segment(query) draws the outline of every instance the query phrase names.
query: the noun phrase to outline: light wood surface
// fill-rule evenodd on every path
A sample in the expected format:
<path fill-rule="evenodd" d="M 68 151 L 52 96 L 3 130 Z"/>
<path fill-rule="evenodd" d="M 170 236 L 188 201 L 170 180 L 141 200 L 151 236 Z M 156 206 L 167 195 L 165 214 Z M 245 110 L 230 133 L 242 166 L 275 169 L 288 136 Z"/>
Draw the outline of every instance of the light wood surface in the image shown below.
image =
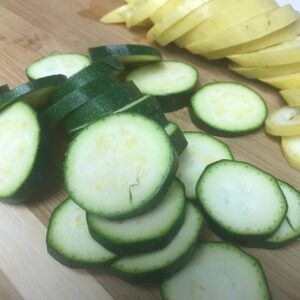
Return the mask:
<path fill-rule="evenodd" d="M 52 172 L 45 179 L 45 185 L 27 204 L 17 205 L 0 204 L 0 299 L 27 299 L 32 300 L 59 299 L 90 299 L 145 300 L 160 299 L 158 285 L 137 285 L 129 284 L 99 269 L 87 270 L 71 270 L 59 264 L 47 254 L 45 242 L 46 228 L 50 214 L 54 207 L 66 197 L 63 187 L 61 173 L 61 162 L 65 148 L 60 146 L 55 150 L 57 161 Z M 12 87 L 25 81 L 24 69 L 36 58 L 57 51 L 74 51 L 85 52 L 88 47 L 111 43 L 147 43 L 144 29 L 127 30 L 124 26 L 108 26 L 100 24 L 96 21 L 107 11 L 121 4 L 121 0 L 100 0 L 92 2 L 85 0 L 0 0 L 0 84 L 6 82 Z M 282 250 L 246 249 L 261 260 L 266 273 L 275 300 L 300 300 L 300 240 Z M 300 174 L 288 166 L 281 152 L 279 139 L 268 137 L 263 130 L 249 136 L 233 139 L 224 139 L 231 147 L 236 159 L 248 161 L 270 172 L 276 176 L 300 188 Z M 171 45 L 165 49 L 161 49 L 166 59 L 179 59 L 190 63 L 199 68 L 201 83 L 216 81 L 235 81 L 248 84 L 265 98 L 271 111 L 283 104 L 276 90 L 255 81 L 249 81 L 235 75 L 226 69 L 227 61 L 210 62 L 179 49 Z M 183 130 L 194 130 L 198 129 L 191 123 L 187 110 L 182 110 L 168 115 L 169 119 L 177 122 Z M 211 239 L 216 237 L 207 230 L 206 238 Z M 60 144 L 65 144 L 62 138 Z"/>

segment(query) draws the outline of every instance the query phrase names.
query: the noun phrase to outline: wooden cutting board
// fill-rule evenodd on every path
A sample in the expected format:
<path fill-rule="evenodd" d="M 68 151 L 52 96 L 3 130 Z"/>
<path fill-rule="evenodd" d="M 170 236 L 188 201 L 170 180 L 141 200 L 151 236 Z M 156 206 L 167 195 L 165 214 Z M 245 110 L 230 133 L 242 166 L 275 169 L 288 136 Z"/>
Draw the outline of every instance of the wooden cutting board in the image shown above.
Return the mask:
<path fill-rule="evenodd" d="M 137 285 L 129 284 L 99 269 L 89 271 L 68 269 L 48 256 L 45 243 L 46 228 L 51 211 L 66 197 L 62 184 L 61 163 L 65 149 L 63 143 L 56 149 L 56 163 L 51 174 L 45 178 L 45 184 L 41 189 L 26 205 L 16 205 L 0 204 L 0 299 L 28 299 L 32 300 L 61 299 L 96 299 L 141 300 L 160 299 L 158 285 Z M 97 22 L 100 16 L 121 4 L 121 0 L 100 0 L 90 3 L 86 0 L 0 0 L 0 84 L 6 82 L 12 87 L 25 81 L 24 69 L 36 58 L 56 51 L 65 52 L 74 51 L 85 52 L 88 48 L 102 44 L 117 43 L 147 43 L 144 29 L 127 30 L 124 26 L 106 26 Z M 265 269 L 274 299 L 282 300 L 300 299 L 300 241 L 280 250 L 246 249 L 260 259 Z M 245 137 L 233 139 L 224 139 L 231 147 L 236 159 L 248 161 L 270 172 L 276 176 L 300 188 L 300 174 L 289 166 L 283 157 L 280 148 L 280 140 L 268 136 L 262 131 Z M 178 59 L 192 64 L 199 69 L 201 83 L 216 81 L 235 81 L 247 84 L 262 95 L 266 100 L 271 110 L 283 105 L 277 91 L 256 81 L 248 81 L 226 70 L 227 61 L 210 62 L 179 49 L 173 45 L 161 50 L 166 59 Z M 178 123 L 183 130 L 197 130 L 190 120 L 187 110 L 185 109 L 167 115 L 169 119 Z M 214 235 L 207 230 L 205 239 L 215 239 Z"/>

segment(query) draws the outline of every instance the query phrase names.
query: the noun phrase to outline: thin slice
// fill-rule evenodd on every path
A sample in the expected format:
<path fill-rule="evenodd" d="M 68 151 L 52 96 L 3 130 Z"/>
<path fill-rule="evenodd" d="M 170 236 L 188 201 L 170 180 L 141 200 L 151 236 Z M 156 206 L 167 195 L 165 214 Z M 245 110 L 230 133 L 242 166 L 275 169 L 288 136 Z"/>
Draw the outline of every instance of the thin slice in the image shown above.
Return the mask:
<path fill-rule="evenodd" d="M 122 5 L 104 15 L 100 20 L 100 22 L 108 24 L 113 24 L 126 23 L 126 20 L 122 14 L 124 12 L 128 9 L 128 5 Z"/>
<path fill-rule="evenodd" d="M 203 226 L 203 219 L 198 210 L 189 202 L 187 206 L 185 219 L 183 225 L 170 243 L 165 248 L 153 252 L 129 256 L 121 258 L 112 264 L 111 267 L 115 273 L 127 279 L 140 281 L 149 279 L 157 281 L 170 276 L 171 275 L 182 267 L 190 257 L 195 249 Z"/>
<path fill-rule="evenodd" d="M 170 138 L 175 149 L 178 155 L 181 155 L 182 153 L 186 148 L 188 144 L 187 140 L 183 133 L 178 125 L 172 122 L 169 122 L 168 125 L 165 126 L 165 129 Z"/>
<path fill-rule="evenodd" d="M 66 77 L 62 75 L 54 75 L 30 81 L 15 88 L 9 90 L 5 92 L 0 95 L 0 110 L 8 105 L 21 100 L 27 103 L 35 108 L 40 108 L 44 106 L 48 103 L 49 99 L 55 92 L 60 85 L 65 81 Z"/>
<path fill-rule="evenodd" d="M 292 167 L 300 171 L 300 135 L 296 135 L 298 136 L 287 137 L 283 137 L 282 140 L 282 150 L 287 160 Z"/>
<path fill-rule="evenodd" d="M 59 54 L 54 54 L 40 58 L 32 63 L 26 70 L 26 74 L 29 79 L 37 79 L 48 76 L 61 74 L 68 78 L 77 73 L 84 68 L 90 65 L 90 60 L 88 56 L 83 54 L 75 53 L 63 53 Z"/>
<path fill-rule="evenodd" d="M 165 62 L 155 63 L 139 67 L 128 74 L 126 78 L 127 81 L 133 81 L 141 91 L 142 93 L 156 96 L 159 101 L 163 111 L 167 112 L 179 109 L 188 104 L 190 98 L 194 90 L 198 83 L 198 73 L 196 69 L 190 65 L 181 62 L 171 61 L 163 61 Z"/>
<path fill-rule="evenodd" d="M 282 96 L 289 106 L 293 107 L 297 107 L 300 106 L 300 89 L 286 89 L 288 90 L 284 90 L 280 91 L 281 96 Z"/>
<path fill-rule="evenodd" d="M 119 221 L 108 220 L 91 214 L 87 214 L 87 221 L 91 235 L 102 245 L 113 252 L 123 256 L 152 251 L 163 248 L 168 245 L 172 239 L 176 234 L 184 221 L 186 203 L 185 199 L 184 186 L 179 180 L 175 180 L 172 184 L 166 195 L 160 203 L 155 208 L 144 214 L 133 218 Z"/>
<path fill-rule="evenodd" d="M 285 182 L 279 181 L 279 184 L 284 194 L 288 204 L 288 209 L 287 214 L 284 220 L 277 231 L 268 239 L 263 243 L 267 247 L 274 248 L 278 248 L 284 246 L 293 241 L 297 239 L 300 235 L 300 192 Z"/>
<path fill-rule="evenodd" d="M 265 128 L 268 133 L 275 136 L 294 136 L 300 134 L 300 107 L 294 107 L 284 106 L 272 112 L 268 117 L 265 124 Z"/>
<path fill-rule="evenodd" d="M 200 245 L 186 267 L 169 279 L 163 282 L 161 288 L 163 299 L 168 300 L 180 300 L 184 299 L 193 300 L 223 300 L 227 299 L 262 300 L 270 300 L 272 299 L 269 287 L 262 267 L 259 261 L 242 250 L 230 244 L 219 242 L 207 242 Z"/>
<path fill-rule="evenodd" d="M 256 93 L 250 89 L 242 85 L 234 83 L 213 83 L 203 87 L 193 96 L 191 101 L 192 115 L 194 118 L 195 122 L 208 131 L 215 134 L 223 136 L 240 136 L 255 131 L 264 125 L 264 123 L 267 116 L 267 107 L 263 99 Z"/>
<path fill-rule="evenodd" d="M 5 92 L 9 91 L 9 86 L 6 84 L 4 84 L 0 86 L 0 95 Z"/>
<path fill-rule="evenodd" d="M 222 160 L 208 166 L 202 174 L 198 182 L 196 189 L 197 198 L 208 219 L 220 235 L 242 241 L 257 241 L 272 236 L 279 227 L 283 220 L 287 212 L 287 202 L 275 178 L 271 175 L 247 163 L 227 160 Z"/>
<path fill-rule="evenodd" d="M 86 212 L 70 199 L 66 199 L 53 211 L 49 222 L 46 241 L 49 254 L 64 265 L 75 268 L 92 267 L 108 262 L 115 258 L 115 254 L 114 254 L 103 247 L 99 244 L 90 236 L 86 220 Z"/>
<path fill-rule="evenodd" d="M 70 145 L 66 156 L 64 172 L 66 187 L 73 200 L 88 212 L 107 218 L 123 218 L 138 215 L 154 207 L 165 195 L 174 178 L 176 170 L 176 162 L 173 148 L 167 134 L 159 124 L 139 114 L 122 113 L 109 116 L 90 125 L 80 134 L 74 140 Z"/>
<path fill-rule="evenodd" d="M 157 111 L 151 114 L 150 117 L 153 120 L 157 122 L 162 126 L 167 126 L 169 122 L 165 115 L 161 110 L 157 110 Z"/>
<path fill-rule="evenodd" d="M 0 116 L 0 150 L 1 161 L 0 174 L 0 201 L 7 201 L 20 202 L 25 200 L 38 189 L 43 178 L 46 164 L 49 159 L 49 146 L 47 142 L 47 133 L 41 128 L 35 111 L 25 103 L 21 102 L 17 102 L 1 111 Z"/>
<path fill-rule="evenodd" d="M 216 139 L 208 135 L 198 132 L 185 132 L 184 135 L 188 143 L 187 149 L 183 153 L 180 158 L 179 166 L 177 176 L 185 185 L 186 195 L 188 199 L 196 200 L 196 185 L 201 175 L 207 166 L 214 162 L 224 159 L 233 159 L 232 153 L 227 145 Z"/>
<path fill-rule="evenodd" d="M 161 6 L 159 10 L 155 11 L 155 13 L 151 15 L 150 19 L 152 20 L 154 24 L 158 23 L 160 21 L 164 18 L 165 18 L 167 14 L 172 13 L 173 13 L 176 8 L 181 4 L 182 4 L 183 0 L 169 0 L 162 6 Z"/>
<path fill-rule="evenodd" d="M 259 79 L 262 81 L 266 83 L 279 89 L 296 89 L 300 88 L 300 72 L 292 74 L 289 74 L 281 76 Z"/>

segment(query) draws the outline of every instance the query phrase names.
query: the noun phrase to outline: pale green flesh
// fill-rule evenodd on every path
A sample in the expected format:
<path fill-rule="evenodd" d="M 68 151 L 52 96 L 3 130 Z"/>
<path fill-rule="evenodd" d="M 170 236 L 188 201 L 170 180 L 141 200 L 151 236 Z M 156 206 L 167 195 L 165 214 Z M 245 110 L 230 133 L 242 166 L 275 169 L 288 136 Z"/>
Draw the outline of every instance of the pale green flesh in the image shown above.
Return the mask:
<path fill-rule="evenodd" d="M 196 199 L 196 185 L 202 173 L 206 167 L 210 164 L 219 160 L 226 159 L 233 159 L 232 155 L 227 145 L 205 134 L 198 132 L 185 132 L 184 135 L 188 142 L 188 146 L 187 147 L 180 157 L 179 167 L 177 173 L 177 177 L 185 184 L 187 198 L 192 199 Z"/>
<path fill-rule="evenodd" d="M 203 220 L 200 214 L 195 207 L 191 204 L 187 204 L 187 208 L 186 213 L 185 220 L 181 228 L 174 238 L 166 247 L 160 250 L 149 253 L 136 255 L 122 258 L 112 264 L 112 268 L 128 274 L 141 274 L 161 269 L 175 262 L 191 248 L 195 243 L 198 237 L 199 231 L 203 224 Z"/>
<path fill-rule="evenodd" d="M 54 213 L 51 217 L 48 229 L 47 238 L 47 242 L 54 250 L 67 259 L 69 259 L 77 262 L 90 263 L 102 263 L 111 260 L 116 255 L 107 250 L 99 244 L 90 236 L 86 220 L 86 212 L 82 209 L 70 199 L 67 199 Z"/>
<path fill-rule="evenodd" d="M 165 300 L 253 300 L 265 300 L 271 298 L 263 271 L 258 263 L 255 259 L 236 247 L 229 244 L 221 243 L 205 243 L 200 245 L 198 249 L 186 266 L 171 278 L 165 281 L 162 285 L 162 293 Z"/>

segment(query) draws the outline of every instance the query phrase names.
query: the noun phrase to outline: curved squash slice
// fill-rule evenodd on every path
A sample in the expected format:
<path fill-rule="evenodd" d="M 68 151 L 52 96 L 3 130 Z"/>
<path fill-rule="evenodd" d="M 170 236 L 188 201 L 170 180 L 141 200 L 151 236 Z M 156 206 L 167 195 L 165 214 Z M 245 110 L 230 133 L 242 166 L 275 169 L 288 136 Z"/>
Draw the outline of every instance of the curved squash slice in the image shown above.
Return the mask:
<path fill-rule="evenodd" d="M 289 106 L 294 107 L 300 106 L 300 89 L 287 89 L 289 90 L 284 90 L 280 91 L 281 96 L 282 96 Z"/>
<path fill-rule="evenodd" d="M 298 135 L 299 136 L 287 137 L 283 137 L 282 140 L 282 150 L 287 160 L 292 167 L 300 171 L 300 136 Z"/>
<path fill-rule="evenodd" d="M 279 89 L 296 89 L 300 88 L 300 73 L 295 73 L 291 74 L 269 78 L 259 79 L 262 81 L 266 83 Z"/>

